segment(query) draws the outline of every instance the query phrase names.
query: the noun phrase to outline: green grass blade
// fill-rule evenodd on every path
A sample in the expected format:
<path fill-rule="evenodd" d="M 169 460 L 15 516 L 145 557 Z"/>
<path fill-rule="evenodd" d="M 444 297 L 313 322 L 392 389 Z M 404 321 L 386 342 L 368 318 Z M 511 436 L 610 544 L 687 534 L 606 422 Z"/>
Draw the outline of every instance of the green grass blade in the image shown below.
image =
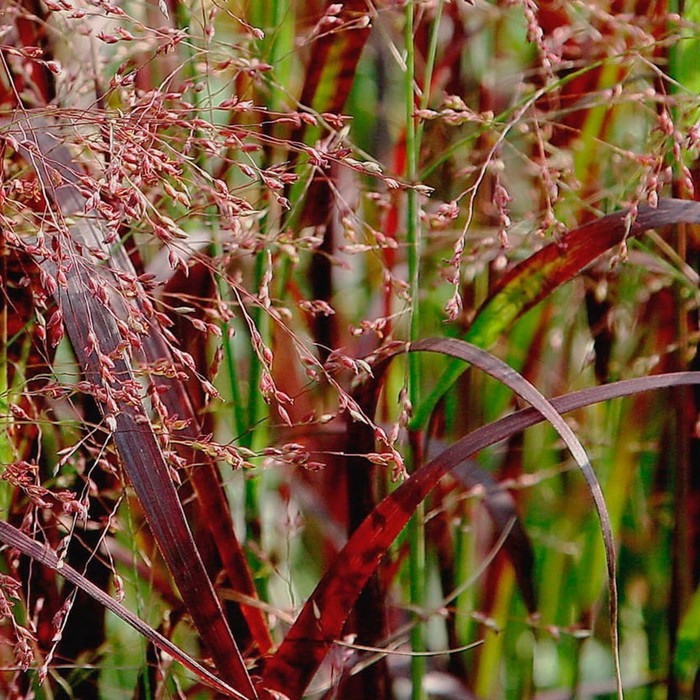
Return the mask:
<path fill-rule="evenodd" d="M 646 230 L 682 222 L 700 224 L 700 203 L 674 199 L 661 199 L 657 208 L 641 205 L 635 218 L 629 210 L 623 210 L 606 216 L 570 231 L 557 242 L 551 243 L 514 268 L 505 275 L 477 315 L 464 337 L 466 341 L 483 348 L 491 348 L 518 317 L 549 296 L 553 290 L 574 277 L 585 267 L 611 248 L 621 243 L 628 237 L 639 235 Z M 425 426 L 437 403 L 467 367 L 463 362 L 452 361 L 431 393 L 417 408 L 412 423 L 415 428 Z"/>

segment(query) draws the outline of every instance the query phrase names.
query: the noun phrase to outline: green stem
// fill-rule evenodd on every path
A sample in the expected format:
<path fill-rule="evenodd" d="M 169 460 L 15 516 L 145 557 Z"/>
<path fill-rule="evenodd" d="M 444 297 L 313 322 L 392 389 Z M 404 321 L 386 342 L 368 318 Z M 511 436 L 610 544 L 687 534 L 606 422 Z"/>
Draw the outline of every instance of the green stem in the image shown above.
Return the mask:
<path fill-rule="evenodd" d="M 3 301 L 0 311 L 0 464 L 7 465 L 14 461 L 12 444 L 10 433 L 13 423 L 13 417 L 9 407 L 10 398 L 8 352 L 8 312 L 7 303 Z M 0 515 L 7 517 L 9 510 L 11 490 L 8 482 L 4 481 L 0 487 Z M 4 254 L 4 240 L 1 251 L 3 268 L 6 258 Z M 4 268 L 3 271 L 3 279 L 7 279 Z"/>
<path fill-rule="evenodd" d="M 250 425 L 242 399 L 238 382 L 236 378 L 236 361 L 233 346 L 232 325 L 228 320 L 221 323 L 222 330 L 224 357 L 224 365 L 230 388 L 231 394 L 233 423 L 232 430 L 234 436 L 240 436 L 242 446 L 249 447 L 243 441 L 247 436 Z M 216 282 L 219 294 L 222 300 L 228 300 L 230 296 L 227 282 L 224 276 L 217 271 L 216 276 Z M 212 252 L 216 260 L 224 254 L 218 235 L 218 231 L 213 231 Z"/>
<path fill-rule="evenodd" d="M 262 373 L 262 366 L 260 360 L 251 342 L 249 356 L 248 389 L 248 398 L 247 402 L 248 410 L 248 432 L 243 438 L 243 446 L 252 447 L 254 434 L 256 433 L 255 426 L 259 419 L 266 414 L 266 406 L 261 395 L 259 385 Z M 269 317 L 260 307 L 256 306 L 250 312 L 253 324 L 265 342 L 269 342 L 270 336 Z M 259 289 L 265 272 L 266 252 L 262 251 L 256 255 L 254 275 L 254 289 Z M 265 216 L 261 222 L 261 227 L 264 226 Z"/>
<path fill-rule="evenodd" d="M 405 84 L 406 130 L 406 175 L 409 183 L 415 184 L 418 167 L 418 154 L 420 146 L 416 131 L 414 87 L 415 76 L 414 33 L 414 5 L 409 1 L 406 6 L 405 38 L 406 56 Z M 421 234 L 420 221 L 420 205 L 417 192 L 410 188 L 407 194 L 407 229 L 409 281 L 411 301 L 409 338 L 414 341 L 420 337 L 420 315 L 419 311 Z M 426 555 L 425 546 L 424 509 L 422 503 L 409 525 L 409 593 L 411 605 L 419 612 L 424 609 L 426 596 L 425 575 Z M 408 360 L 408 394 L 411 405 L 418 405 L 420 398 L 420 359 L 418 353 L 410 353 Z M 411 660 L 412 700 L 425 700 L 426 696 L 422 686 L 426 670 L 426 659 L 422 656 L 414 656 Z M 419 623 L 411 630 L 411 645 L 414 652 L 425 652 L 424 625 Z M 415 450 L 411 450 L 414 462 L 417 455 Z"/>
<path fill-rule="evenodd" d="M 405 88 L 406 126 L 406 177 L 411 186 L 418 180 L 418 164 L 424 125 L 416 125 L 415 106 L 414 4 L 409 1 L 406 6 L 405 40 L 406 54 Z M 412 342 L 420 339 L 420 263 L 422 243 L 419 196 L 416 190 L 410 189 L 407 194 L 407 228 L 409 283 L 412 303 L 410 313 L 409 337 Z M 426 603 L 425 569 L 426 565 L 425 524 L 424 504 L 420 504 L 409 526 L 409 593 L 412 606 L 418 611 L 424 610 Z M 429 106 L 430 88 L 437 49 L 438 33 L 444 0 L 439 0 L 432 29 L 420 103 L 421 110 Z M 418 353 L 411 353 L 408 359 L 408 394 L 412 407 L 420 404 L 421 372 L 420 357 Z M 411 664 L 412 700 L 424 700 L 423 679 L 427 669 L 425 656 L 413 656 Z M 426 650 L 423 624 L 417 624 L 412 628 L 411 641 L 413 651 L 421 652 Z M 413 462 L 420 461 L 420 435 L 414 433 L 412 437 L 411 454 Z"/>

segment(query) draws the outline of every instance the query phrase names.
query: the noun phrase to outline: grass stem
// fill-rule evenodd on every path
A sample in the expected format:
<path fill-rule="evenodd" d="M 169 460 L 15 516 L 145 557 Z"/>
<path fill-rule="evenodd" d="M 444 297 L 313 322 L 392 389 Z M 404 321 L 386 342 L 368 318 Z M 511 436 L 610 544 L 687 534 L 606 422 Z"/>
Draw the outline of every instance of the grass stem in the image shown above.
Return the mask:
<path fill-rule="evenodd" d="M 420 147 L 415 118 L 415 88 L 414 3 L 410 0 L 405 7 L 405 34 L 406 66 L 404 80 L 404 88 L 406 131 L 406 176 L 410 184 L 414 184 L 417 175 Z M 407 216 L 408 270 L 411 301 L 409 334 L 412 342 L 420 338 L 420 265 L 421 241 L 420 203 L 416 189 L 409 189 L 407 193 Z M 424 609 L 426 601 L 426 554 L 425 543 L 424 508 L 422 504 L 417 510 L 409 525 L 409 594 L 411 605 L 418 610 Z M 411 353 L 408 358 L 408 395 L 412 406 L 419 405 L 421 376 L 419 353 Z M 426 657 L 419 655 L 411 657 L 412 700 L 423 700 L 427 697 L 423 685 L 423 680 L 427 668 Z M 416 624 L 411 631 L 411 647 L 414 652 L 426 651 L 424 624 Z M 410 452 L 415 463 L 418 456 L 416 448 Z M 416 446 L 417 435 L 411 440 L 412 448 Z"/>

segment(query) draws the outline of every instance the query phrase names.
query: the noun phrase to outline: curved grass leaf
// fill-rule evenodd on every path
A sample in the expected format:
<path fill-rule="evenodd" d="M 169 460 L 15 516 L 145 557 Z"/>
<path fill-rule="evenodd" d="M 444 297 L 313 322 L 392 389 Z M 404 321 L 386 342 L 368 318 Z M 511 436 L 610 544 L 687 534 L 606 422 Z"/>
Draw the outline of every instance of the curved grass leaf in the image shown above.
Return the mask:
<path fill-rule="evenodd" d="M 517 318 L 542 301 L 555 289 L 575 276 L 585 267 L 614 246 L 649 229 L 681 223 L 700 223 L 700 202 L 665 198 L 659 200 L 657 208 L 641 204 L 635 217 L 629 208 L 611 214 L 567 232 L 560 240 L 549 244 L 509 271 L 499 282 L 488 300 L 484 303 L 463 339 L 482 348 L 491 348 Z M 431 394 L 417 407 L 411 426 L 417 428 L 425 426 L 439 400 L 467 368 L 463 362 L 455 361 L 450 363 Z"/>
<path fill-rule="evenodd" d="M 200 680 L 224 695 L 242 700 L 246 700 L 246 697 L 225 683 L 157 631 L 134 614 L 73 568 L 62 561 L 53 550 L 37 542 L 20 530 L 6 522 L 0 520 L 0 541 L 18 550 L 35 561 L 51 569 L 84 591 L 124 621 L 159 648 L 167 653 L 189 670 L 193 672 Z"/>
<path fill-rule="evenodd" d="M 85 200 L 76 187 L 77 172 L 68 150 L 57 142 L 51 133 L 52 123 L 39 116 L 8 130 L 21 145 L 20 153 L 36 171 L 46 196 L 58 206 L 60 221 L 57 246 L 74 263 L 61 265 L 64 283 L 56 285 L 55 297 L 75 353 L 87 381 L 106 398 L 100 405 L 125 471 L 133 485 L 152 531 L 190 614 L 222 678 L 252 699 L 257 695 L 194 542 L 167 464 L 141 399 L 133 394 L 137 385 L 128 356 L 122 349 L 124 340 L 114 317 L 123 311 L 118 294 L 108 292 L 120 288 L 111 268 L 100 266 L 88 251 L 94 247 L 104 248 L 105 233 L 99 220 L 82 218 Z M 58 267 L 51 257 L 38 253 L 35 260 L 53 280 L 58 279 Z M 98 298 L 93 291 L 97 283 L 108 295 L 108 305 Z"/>
<path fill-rule="evenodd" d="M 306 685 L 340 633 L 345 620 L 359 593 L 415 510 L 440 479 L 475 453 L 544 420 L 538 410 L 530 408 L 522 410 L 476 430 L 458 441 L 415 473 L 394 492 L 380 503 L 371 516 L 364 521 L 340 553 L 305 605 L 277 654 L 269 663 L 264 676 L 266 686 L 291 689 L 292 684 Z M 564 413 L 607 400 L 675 386 L 700 385 L 700 372 L 681 372 L 621 381 L 580 391 L 552 399 L 551 403 L 558 412 Z M 304 668 L 299 667 L 299 659 L 307 660 Z"/>
<path fill-rule="evenodd" d="M 542 413 L 563 440 L 577 463 L 588 485 L 599 518 L 604 545 L 607 569 L 612 643 L 616 674 L 621 685 L 617 626 L 618 606 L 615 547 L 611 524 L 603 494 L 598 480 L 582 445 L 569 426 L 559 413 L 533 385 L 521 375 L 491 354 L 474 345 L 454 339 L 429 339 L 411 345 L 411 349 L 438 352 L 469 362 L 504 384 Z"/>
<path fill-rule="evenodd" d="M 264 685 L 285 691 L 291 699 L 299 697 L 340 633 L 344 623 L 362 589 L 421 502 L 442 477 L 479 451 L 544 420 L 538 409 L 531 408 L 522 410 L 480 428 L 459 440 L 417 471 L 379 504 L 358 528 L 332 564 L 305 605 L 277 653 L 269 662 L 264 674 Z M 682 372 L 622 381 L 584 390 L 552 399 L 550 403 L 556 412 L 565 413 L 599 402 L 652 390 L 693 384 L 700 385 L 700 372 Z M 386 363 L 374 369 L 375 377 L 380 377 Z"/>
<path fill-rule="evenodd" d="M 214 459 L 207 453 L 197 452 L 182 444 L 179 451 L 189 464 L 197 464 L 196 468 L 189 471 L 191 481 L 200 510 L 213 539 L 232 588 L 243 595 L 240 609 L 259 652 L 266 655 L 274 645 L 261 607 L 245 603 L 245 599 L 258 600 L 258 595 L 245 554 L 235 533 L 232 515 L 222 483 L 221 473 Z M 186 419 L 186 424 L 179 433 L 185 443 L 193 443 L 202 435 L 201 423 L 194 399 L 195 392 L 189 391 L 185 382 L 164 376 L 155 376 L 152 381 L 156 387 L 162 389 L 161 400 L 170 415 L 178 415 Z M 144 351 L 147 361 L 154 362 L 162 358 L 172 359 L 170 351 L 158 328 L 152 323 L 148 337 L 144 341 Z M 190 273 L 202 270 L 203 265 L 196 265 Z M 166 288 L 169 293 L 175 293 L 175 288 L 169 284 Z M 206 342 L 199 333 L 197 341 Z M 194 293 L 190 284 L 190 296 Z M 175 274 L 175 282 L 180 278 Z"/>

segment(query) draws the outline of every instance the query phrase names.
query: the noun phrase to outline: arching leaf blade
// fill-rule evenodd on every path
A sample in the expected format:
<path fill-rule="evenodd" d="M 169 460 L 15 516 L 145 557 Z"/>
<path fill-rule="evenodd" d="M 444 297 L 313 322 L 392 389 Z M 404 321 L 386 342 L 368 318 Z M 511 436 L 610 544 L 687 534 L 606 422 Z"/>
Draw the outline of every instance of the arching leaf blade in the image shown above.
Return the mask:
<path fill-rule="evenodd" d="M 428 339 L 411 345 L 413 350 L 425 350 L 444 353 L 471 363 L 507 386 L 539 411 L 550 423 L 564 441 L 585 479 L 593 499 L 599 520 L 604 544 L 607 569 L 613 655 L 618 685 L 618 694 L 622 696 L 617 624 L 618 612 L 618 602 L 616 578 L 616 560 L 614 540 L 610 518 L 601 488 L 586 452 L 571 428 L 547 399 L 525 378 L 499 359 L 475 345 L 454 339 Z"/>
<path fill-rule="evenodd" d="M 333 563 L 310 597 L 277 653 L 269 662 L 264 673 L 264 685 L 283 690 L 292 697 L 299 697 L 342 630 L 343 625 L 362 589 L 410 518 L 419 504 L 443 476 L 479 451 L 545 419 L 538 410 L 531 408 L 519 411 L 478 429 L 453 444 L 415 473 L 377 506 L 372 514 L 360 525 Z M 700 383 L 700 372 L 683 372 L 628 380 L 584 390 L 552 399 L 551 404 L 556 411 L 564 413 L 604 401 L 652 390 Z M 375 377 L 383 369 L 379 366 L 375 368 Z M 467 466 L 461 472 L 468 474 Z"/>
<path fill-rule="evenodd" d="M 632 211 L 628 209 L 613 213 L 567 232 L 559 241 L 551 243 L 509 271 L 500 281 L 489 298 L 480 309 L 463 339 L 485 349 L 492 347 L 519 317 L 546 298 L 557 288 L 571 279 L 597 258 L 629 237 L 634 237 L 649 229 L 681 223 L 700 223 L 700 202 L 662 198 L 656 208 L 640 204 L 636 217 L 632 217 Z M 438 402 L 468 366 L 458 360 L 450 363 L 433 390 L 416 409 L 412 423 L 414 429 L 424 427 Z"/>

